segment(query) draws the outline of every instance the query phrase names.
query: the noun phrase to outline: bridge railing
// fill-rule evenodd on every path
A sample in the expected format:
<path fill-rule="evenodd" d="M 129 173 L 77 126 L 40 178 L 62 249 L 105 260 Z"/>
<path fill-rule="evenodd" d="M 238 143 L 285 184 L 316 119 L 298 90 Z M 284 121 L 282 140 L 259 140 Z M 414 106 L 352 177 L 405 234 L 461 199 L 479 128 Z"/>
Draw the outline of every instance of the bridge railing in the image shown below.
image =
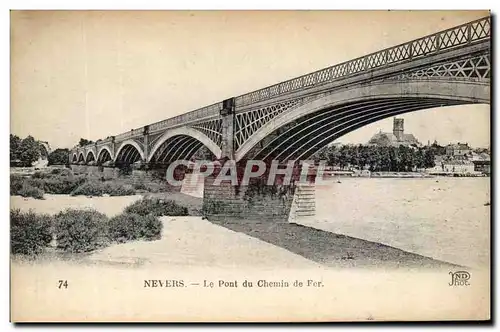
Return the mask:
<path fill-rule="evenodd" d="M 243 106 L 262 101 L 279 95 L 330 82 L 336 79 L 351 76 L 368 70 L 391 65 L 408 60 L 416 59 L 431 54 L 436 53 L 473 42 L 489 38 L 491 33 L 491 26 L 490 17 L 486 17 L 468 23 L 389 48 L 345 62 L 308 74 L 258 90 L 236 97 L 235 101 L 237 106 Z"/>
<path fill-rule="evenodd" d="M 190 112 L 178 116 L 161 121 L 149 125 L 149 130 L 153 132 L 154 131 L 177 125 L 182 124 L 206 117 L 219 115 L 219 112 L 222 108 L 222 102 L 219 102 Z"/>
<path fill-rule="evenodd" d="M 345 62 L 305 75 L 239 96 L 234 99 L 237 106 L 243 106 L 269 99 L 279 95 L 330 82 L 336 79 L 358 74 L 368 70 L 396 64 L 404 61 L 408 61 L 470 43 L 490 38 L 491 32 L 491 26 L 490 17 L 486 17 L 430 35 L 373 53 Z M 216 116 L 222 108 L 222 101 L 178 116 L 150 124 L 148 131 L 152 132 L 211 116 Z M 116 135 L 115 139 L 122 141 L 142 134 L 143 127 Z"/>
<path fill-rule="evenodd" d="M 187 113 L 178 116 L 150 124 L 148 127 L 150 132 L 153 132 L 178 125 L 183 124 L 200 119 L 208 117 L 213 116 L 219 115 L 219 112 L 222 108 L 222 102 L 219 102 Z M 116 135 L 114 139 L 121 141 L 130 138 L 142 135 L 144 126 L 137 129 L 133 129 L 127 132 Z"/>

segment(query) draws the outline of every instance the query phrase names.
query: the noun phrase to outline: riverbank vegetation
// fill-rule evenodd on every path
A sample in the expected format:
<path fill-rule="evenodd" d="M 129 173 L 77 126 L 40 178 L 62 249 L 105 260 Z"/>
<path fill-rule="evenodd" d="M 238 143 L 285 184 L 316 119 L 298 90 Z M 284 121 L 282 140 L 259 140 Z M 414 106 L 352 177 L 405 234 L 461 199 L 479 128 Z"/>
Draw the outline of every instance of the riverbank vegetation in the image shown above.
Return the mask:
<path fill-rule="evenodd" d="M 11 253 L 30 258 L 35 257 L 49 250 L 55 250 L 62 253 L 88 253 L 108 246 L 117 243 L 140 240 L 151 241 L 160 239 L 164 223 L 158 217 L 165 216 L 184 216 L 188 214 L 187 208 L 172 201 L 144 198 L 127 207 L 122 213 L 111 218 L 93 209 L 66 209 L 54 215 L 38 214 L 32 211 L 24 212 L 14 209 L 10 211 L 11 225 Z"/>
<path fill-rule="evenodd" d="M 316 161 L 325 160 L 329 166 L 336 166 L 342 169 L 356 168 L 359 169 L 369 169 L 370 171 L 397 172 L 407 172 L 424 168 L 430 168 L 435 166 L 434 157 L 437 149 L 432 146 L 419 147 L 413 146 L 408 147 L 401 145 L 397 147 L 387 146 L 381 146 L 363 145 L 353 145 L 331 146 L 319 152 L 314 158 Z"/>
<path fill-rule="evenodd" d="M 153 193 L 166 192 L 167 188 L 166 184 L 157 179 L 140 180 L 125 176 L 116 178 L 90 174 L 82 175 L 76 175 L 70 169 L 64 168 L 56 168 L 49 170 L 36 172 L 32 175 L 21 175 L 11 174 L 10 191 L 10 195 L 19 195 L 25 197 L 32 197 L 38 199 L 43 199 L 43 194 L 68 194 L 74 196 L 84 195 L 87 196 L 101 196 L 105 195 L 114 196 L 121 196 L 138 194 L 143 193 Z"/>

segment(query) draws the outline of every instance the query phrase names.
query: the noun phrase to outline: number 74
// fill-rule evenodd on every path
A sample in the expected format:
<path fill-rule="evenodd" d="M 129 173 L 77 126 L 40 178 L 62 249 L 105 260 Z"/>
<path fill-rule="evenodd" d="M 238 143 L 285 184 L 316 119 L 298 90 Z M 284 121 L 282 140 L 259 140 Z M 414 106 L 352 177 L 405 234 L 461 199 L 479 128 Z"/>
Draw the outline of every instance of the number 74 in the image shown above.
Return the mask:
<path fill-rule="evenodd" d="M 58 283 L 58 288 L 61 289 L 62 287 L 66 288 L 68 287 L 68 283 L 67 280 L 59 280 Z"/>

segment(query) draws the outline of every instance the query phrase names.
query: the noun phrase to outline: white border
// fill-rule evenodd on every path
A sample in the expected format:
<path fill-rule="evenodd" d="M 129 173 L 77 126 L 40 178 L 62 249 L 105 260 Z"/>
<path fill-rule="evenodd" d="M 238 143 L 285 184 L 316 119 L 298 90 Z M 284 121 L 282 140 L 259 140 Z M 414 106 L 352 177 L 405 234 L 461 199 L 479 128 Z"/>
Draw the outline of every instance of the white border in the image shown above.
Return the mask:
<path fill-rule="evenodd" d="M 9 40 L 10 34 L 9 9 L 138 9 L 142 10 L 149 9 L 266 9 L 343 9 L 372 9 L 385 10 L 389 9 L 398 10 L 409 9 L 420 10 L 492 9 L 493 14 L 498 13 L 499 0 L 450 1 L 446 3 L 427 0 L 422 0 L 409 3 L 401 0 L 385 1 L 366 1 L 352 0 L 326 3 L 326 1 L 316 0 L 301 1 L 289 0 L 281 2 L 268 0 L 256 0 L 236 1 L 222 0 L 209 2 L 201 0 L 163 1 L 142 0 L 138 1 L 122 0 L 84 0 L 71 1 L 66 0 L 52 1 L 19 1 L 8 0 L 1 3 L 1 41 L 2 49 L 0 53 L 2 66 L 1 67 L 2 87 L 1 91 L 3 110 L 0 114 L 0 124 L 6 137 L 10 129 L 10 111 L 9 89 L 10 83 Z M 11 292 L 8 288 L 10 277 L 8 268 L 9 264 L 9 224 L 7 215 L 10 202 L 8 188 L 8 168 L 9 162 L 7 158 L 9 147 L 6 139 L 0 141 L 2 164 L 4 177 L 1 178 L 1 185 L 3 189 L 2 203 L 5 207 L 4 212 L 6 217 L 3 221 L 4 229 L 2 233 L 4 251 L 2 255 L 4 271 L 2 278 L 5 295 Z M 9 323 L 9 297 L 5 296 L 2 303 L 2 329 L 14 329 L 13 325 Z M 361 326 L 349 326 L 341 325 L 333 328 L 361 329 Z M 269 329 L 269 327 L 255 326 L 254 328 L 260 331 Z M 494 36 L 496 36 L 498 23 L 495 17 Z M 456 326 L 443 326 L 446 328 L 456 330 L 461 328 Z M 498 305 L 492 315 L 498 319 Z M 495 143 L 494 156 L 498 156 L 498 147 Z M 93 327 L 94 330 L 104 331 L 104 327 Z M 498 128 L 498 114 L 495 119 L 495 128 Z M 495 261 L 493 265 L 498 265 L 498 255 L 495 255 Z M 497 42 L 495 45 L 494 55 L 498 54 Z M 497 224 L 495 236 L 498 240 L 498 226 Z M 169 329 L 178 329 L 173 326 L 164 326 Z M 402 326 L 391 326 L 396 329 L 405 328 Z M 374 328 L 386 329 L 386 326 L 378 326 Z M 71 330 L 75 328 L 65 327 L 62 330 Z M 330 328 L 333 326 L 314 327 L 316 328 Z M 498 206 L 497 198 L 492 206 Z M 495 287 L 496 291 L 495 298 L 498 293 L 498 287 Z M 213 326 L 212 328 L 220 329 L 220 326 Z M 497 86 L 493 86 L 497 95 Z M 123 328 L 119 326 L 105 328 Z M 426 326 L 430 329 L 439 328 Z M 471 329 L 470 325 L 463 328 Z M 495 179 L 497 175 L 494 167 Z M 49 330 L 54 327 L 48 325 Z M 312 326 L 303 326 L 307 328 Z"/>

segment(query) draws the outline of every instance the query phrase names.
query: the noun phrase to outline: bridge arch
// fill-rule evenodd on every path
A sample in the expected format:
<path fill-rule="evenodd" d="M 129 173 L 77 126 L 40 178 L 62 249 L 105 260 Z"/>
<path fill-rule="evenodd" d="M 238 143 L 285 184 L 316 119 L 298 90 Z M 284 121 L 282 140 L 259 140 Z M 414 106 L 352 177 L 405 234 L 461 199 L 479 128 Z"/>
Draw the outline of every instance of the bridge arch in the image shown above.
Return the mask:
<path fill-rule="evenodd" d="M 90 151 L 87 151 L 85 159 L 86 163 L 92 162 L 94 161 L 95 163 L 96 159 L 96 158 L 93 150 L 88 150 Z"/>
<path fill-rule="evenodd" d="M 132 163 L 136 162 L 140 160 L 144 161 L 145 157 L 144 152 L 140 145 L 134 140 L 127 140 L 122 142 L 115 155 L 114 162 L 117 163 Z"/>
<path fill-rule="evenodd" d="M 190 146 L 193 146 L 193 150 L 196 146 L 199 148 L 203 145 L 209 149 L 215 156 L 217 158 L 221 158 L 221 148 L 205 134 L 195 129 L 186 127 L 177 128 L 168 130 L 157 140 L 148 156 L 148 162 L 152 161 L 162 145 L 169 140 L 176 138 L 178 139 L 171 143 L 178 144 L 179 148 L 186 149 L 185 153 L 181 152 L 177 155 L 180 157 L 189 157 Z"/>
<path fill-rule="evenodd" d="M 77 163 L 78 161 L 78 155 L 75 151 L 72 155 L 72 163 Z"/>
<path fill-rule="evenodd" d="M 253 157 L 265 158 L 271 154 L 264 151 L 271 144 L 279 144 L 288 138 L 280 134 L 270 142 L 267 142 L 260 152 L 255 152 L 266 138 L 280 129 L 302 121 L 308 117 L 315 117 L 319 119 L 318 115 L 330 113 L 329 117 L 325 116 L 320 120 L 324 122 L 319 131 L 307 131 L 317 142 L 320 135 L 329 141 L 320 141 L 325 145 L 337 138 L 351 131 L 378 120 L 403 113 L 442 106 L 446 106 L 475 103 L 490 103 L 489 80 L 477 81 L 455 79 L 451 80 L 435 79 L 407 79 L 405 80 L 386 80 L 365 85 L 361 84 L 332 92 L 322 97 L 283 112 L 266 123 L 249 137 L 235 152 L 235 158 L 237 162 L 248 155 L 250 151 L 254 152 Z M 298 157 L 303 155 L 291 153 L 290 157 Z M 290 140 L 289 143 L 299 144 L 295 141 Z M 378 112 L 374 111 L 373 107 L 378 107 Z M 295 135 L 294 137 L 302 139 L 303 137 Z M 363 103 L 366 107 L 360 107 Z M 309 130 L 313 127 L 309 125 Z"/>
<path fill-rule="evenodd" d="M 111 150 L 108 146 L 104 146 L 100 148 L 97 153 L 97 159 L 98 163 L 102 163 L 113 160 L 113 155 Z"/>
<path fill-rule="evenodd" d="M 81 151 L 80 153 L 79 151 L 78 158 L 77 162 L 79 163 L 84 162 L 85 162 L 85 156 L 83 151 Z"/>

